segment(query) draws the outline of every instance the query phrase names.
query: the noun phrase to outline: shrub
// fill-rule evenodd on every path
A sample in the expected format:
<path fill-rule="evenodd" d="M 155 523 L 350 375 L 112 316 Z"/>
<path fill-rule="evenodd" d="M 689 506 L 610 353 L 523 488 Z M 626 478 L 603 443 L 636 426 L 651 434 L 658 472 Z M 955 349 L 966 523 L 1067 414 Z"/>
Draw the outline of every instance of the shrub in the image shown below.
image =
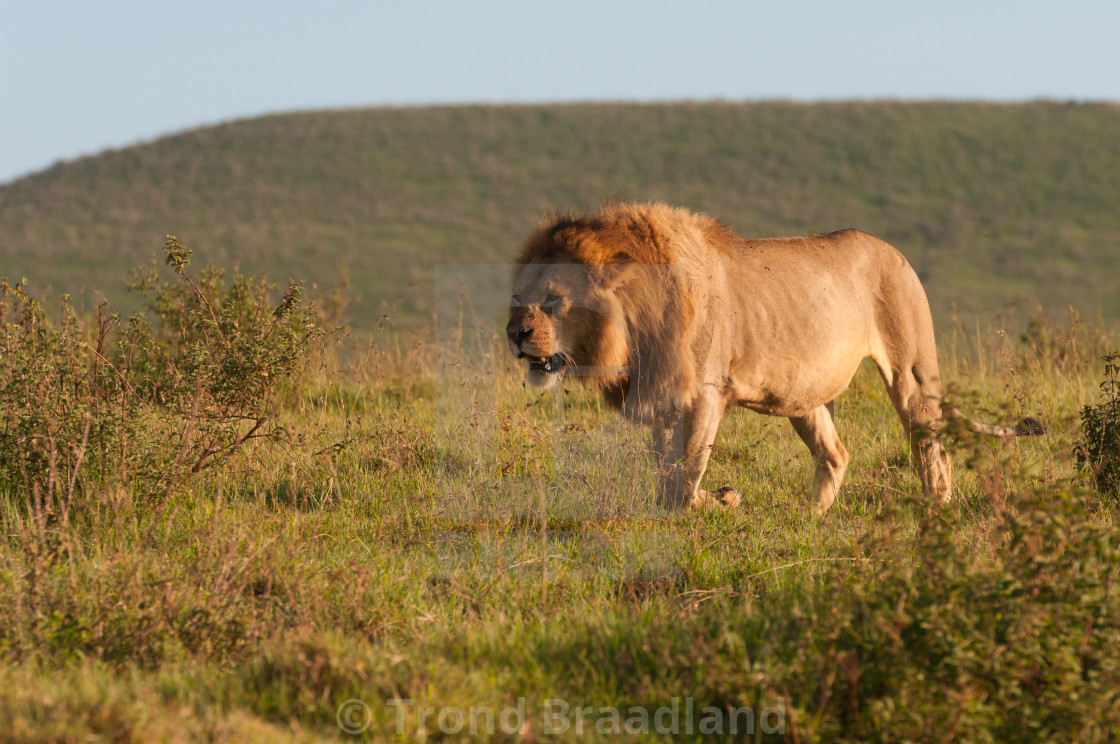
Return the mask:
<path fill-rule="evenodd" d="M 166 260 L 182 281 L 172 284 L 161 281 L 153 271 L 144 278 L 134 271 L 129 287 L 148 297 L 148 308 L 159 320 L 162 329 L 154 335 L 159 370 L 157 376 L 149 363 L 140 378 L 148 393 L 182 420 L 178 463 L 197 473 L 255 438 L 283 438 L 286 434 L 276 415 L 275 395 L 283 382 L 300 373 L 315 341 L 326 333 L 317 323 L 314 308 L 301 303 L 302 284 L 289 280 L 284 296 L 274 306 L 269 296 L 275 288 L 263 278 L 236 274 L 227 288 L 223 271 L 213 265 L 203 270 L 198 282 L 186 272 L 192 253 L 173 236 L 167 236 Z"/>
<path fill-rule="evenodd" d="M 1115 649 L 1120 640 L 1119 603 L 1112 587 L 1120 567 L 1120 530 L 1096 518 L 1082 494 L 1072 491 L 1012 494 L 993 531 L 1000 536 L 999 557 L 978 554 L 975 547 L 959 540 L 960 525 L 936 511 L 924 520 L 912 546 L 891 546 L 889 536 L 835 593 L 817 627 L 805 632 L 816 640 L 804 662 L 809 669 L 814 656 L 823 667 L 816 699 L 832 701 L 841 730 L 893 731 L 882 740 L 977 740 L 981 732 L 999 742 L 1061 735 L 1071 741 L 1090 739 L 1115 726 L 1119 698 Z M 938 705 L 930 702 L 933 690 L 942 699 Z"/>
<path fill-rule="evenodd" d="M 1120 497 L 1120 352 L 1114 352 L 1101 358 L 1105 363 L 1103 381 L 1100 386 L 1102 401 L 1097 404 L 1089 404 L 1082 407 L 1081 416 L 1083 433 L 1081 441 L 1076 448 L 1075 455 L 1079 468 L 1089 472 L 1100 493 Z"/>
<path fill-rule="evenodd" d="M 42 304 L 27 292 L 27 281 L 0 283 L 0 491 L 23 494 L 38 515 L 68 515 L 75 496 L 117 481 L 140 496 L 167 496 L 184 477 L 200 472 L 258 438 L 284 438 L 275 400 L 280 384 L 299 373 L 315 339 L 323 334 L 312 309 L 301 301 L 301 285 L 291 281 L 278 304 L 269 300 L 273 287 L 263 279 L 235 275 L 227 288 L 220 268 L 205 268 L 197 279 L 187 272 L 192 252 L 168 235 L 165 258 L 179 279 L 173 283 L 162 282 L 156 271 L 134 272 L 130 287 L 147 297 L 147 310 L 125 320 L 102 305 L 94 317 L 82 318 L 64 295 L 57 321 L 51 321 Z"/>

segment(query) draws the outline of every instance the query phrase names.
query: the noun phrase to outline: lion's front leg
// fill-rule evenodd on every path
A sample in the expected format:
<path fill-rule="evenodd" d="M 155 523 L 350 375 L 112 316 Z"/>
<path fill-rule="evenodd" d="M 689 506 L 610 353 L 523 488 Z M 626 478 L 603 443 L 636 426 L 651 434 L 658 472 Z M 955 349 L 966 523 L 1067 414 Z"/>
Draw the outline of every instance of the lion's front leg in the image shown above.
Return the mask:
<path fill-rule="evenodd" d="M 708 502 L 714 502 L 735 508 L 741 502 L 739 493 L 727 485 L 714 492 L 702 490 L 699 485 L 706 469 L 712 446 L 722 417 L 724 406 L 718 398 L 712 396 L 702 399 L 672 422 L 662 422 L 654 428 L 654 445 L 659 457 L 659 474 L 657 492 L 657 504 L 667 508 L 697 508 Z"/>

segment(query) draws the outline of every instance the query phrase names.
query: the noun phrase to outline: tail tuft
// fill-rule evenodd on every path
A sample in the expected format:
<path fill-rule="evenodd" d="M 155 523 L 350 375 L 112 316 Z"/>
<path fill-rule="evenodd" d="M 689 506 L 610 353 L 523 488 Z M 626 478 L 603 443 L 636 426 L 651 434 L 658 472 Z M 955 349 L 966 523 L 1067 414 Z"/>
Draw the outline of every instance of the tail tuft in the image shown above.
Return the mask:
<path fill-rule="evenodd" d="M 1014 427 L 988 424 L 972 420 L 955 408 L 948 410 L 948 415 L 953 418 L 958 418 L 964 421 L 967 429 L 971 432 L 988 436 L 1007 437 L 1030 436 L 1039 436 L 1046 434 L 1046 428 L 1037 418 L 1027 417 Z"/>

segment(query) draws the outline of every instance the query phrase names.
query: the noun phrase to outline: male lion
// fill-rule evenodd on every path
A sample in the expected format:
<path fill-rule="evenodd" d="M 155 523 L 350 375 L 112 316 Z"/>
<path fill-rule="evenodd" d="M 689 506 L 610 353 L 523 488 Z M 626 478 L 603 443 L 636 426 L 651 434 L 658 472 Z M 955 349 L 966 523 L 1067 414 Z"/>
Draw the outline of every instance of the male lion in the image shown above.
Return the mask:
<path fill-rule="evenodd" d="M 713 492 L 698 489 L 719 424 L 729 406 L 737 405 L 770 415 L 788 417 L 817 462 L 812 488 L 817 511 L 824 514 L 834 502 L 849 460 L 833 422 L 833 400 L 847 388 L 863 357 L 874 359 L 906 431 L 925 492 L 947 500 L 951 489 L 951 462 L 939 439 L 942 395 L 930 309 L 917 275 L 901 254 L 886 242 L 853 229 L 800 238 L 744 240 L 713 218 L 658 203 L 606 205 L 594 216 L 555 218 L 532 233 L 517 259 L 507 336 L 514 355 L 529 360 L 528 381 L 533 386 L 549 388 L 569 374 L 598 387 L 631 418 L 652 425 L 659 464 L 658 502 L 668 506 L 698 506 L 711 500 L 736 507 L 740 495 L 728 486 Z M 1029 419 L 1016 428 L 967 422 L 971 430 L 1000 437 L 1041 433 L 1041 425 Z"/>

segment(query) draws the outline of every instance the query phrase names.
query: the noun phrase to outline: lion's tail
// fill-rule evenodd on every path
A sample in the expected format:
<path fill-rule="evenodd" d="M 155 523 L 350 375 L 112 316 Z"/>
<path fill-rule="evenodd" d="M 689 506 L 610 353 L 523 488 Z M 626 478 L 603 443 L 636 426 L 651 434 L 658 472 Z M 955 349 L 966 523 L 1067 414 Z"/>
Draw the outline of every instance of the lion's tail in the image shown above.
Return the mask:
<path fill-rule="evenodd" d="M 974 433 L 991 436 L 1006 437 L 1031 436 L 1039 436 L 1046 433 L 1046 428 L 1037 418 L 1027 417 L 1015 426 L 1005 426 L 981 423 L 971 419 L 954 407 L 951 411 L 951 416 L 964 422 L 968 430 Z"/>

